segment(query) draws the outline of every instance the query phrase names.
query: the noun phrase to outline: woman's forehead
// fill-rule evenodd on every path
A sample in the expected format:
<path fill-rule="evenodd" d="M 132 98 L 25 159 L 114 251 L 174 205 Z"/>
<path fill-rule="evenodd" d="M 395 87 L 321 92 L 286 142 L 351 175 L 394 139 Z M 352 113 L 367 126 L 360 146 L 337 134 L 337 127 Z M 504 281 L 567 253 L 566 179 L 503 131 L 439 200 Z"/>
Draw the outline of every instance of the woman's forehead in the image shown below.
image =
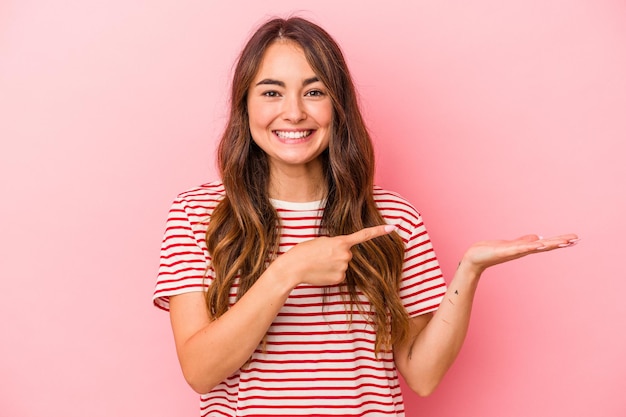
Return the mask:
<path fill-rule="evenodd" d="M 292 79 L 293 78 L 309 79 L 316 76 L 315 72 L 306 59 L 303 48 L 297 43 L 293 41 L 279 39 L 271 44 L 264 53 L 260 63 L 259 68 L 255 76 L 255 80 L 268 77 L 277 79 L 286 78 Z"/>

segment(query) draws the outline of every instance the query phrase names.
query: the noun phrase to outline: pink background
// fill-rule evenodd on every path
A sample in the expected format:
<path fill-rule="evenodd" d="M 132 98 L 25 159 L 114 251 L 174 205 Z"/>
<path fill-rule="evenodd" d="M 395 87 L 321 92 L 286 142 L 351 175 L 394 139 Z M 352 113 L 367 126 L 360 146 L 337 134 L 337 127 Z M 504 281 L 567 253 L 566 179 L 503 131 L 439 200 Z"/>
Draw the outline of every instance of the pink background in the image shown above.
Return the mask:
<path fill-rule="evenodd" d="M 426 400 L 407 394 L 409 416 L 626 416 L 626 319 L 624 249 L 626 197 L 626 3 L 617 0 L 401 1 L 183 1 L 3 1 L 0 5 L 0 241 L 2 302 L 0 306 L 0 416 L 198 416 L 196 395 L 184 384 L 176 359 L 167 315 L 152 307 L 151 300 L 166 212 L 176 193 L 214 178 L 213 149 L 225 121 L 228 79 L 235 57 L 252 28 L 269 16 L 295 11 L 322 24 L 343 46 L 356 79 L 378 152 L 378 183 L 406 195 L 424 215 L 448 280 L 465 248 L 476 239 L 509 238 L 532 232 L 547 235 L 576 231 L 583 239 L 577 247 L 500 266 L 487 272 L 480 287 L 469 336 L 463 352 L 438 391 Z"/>

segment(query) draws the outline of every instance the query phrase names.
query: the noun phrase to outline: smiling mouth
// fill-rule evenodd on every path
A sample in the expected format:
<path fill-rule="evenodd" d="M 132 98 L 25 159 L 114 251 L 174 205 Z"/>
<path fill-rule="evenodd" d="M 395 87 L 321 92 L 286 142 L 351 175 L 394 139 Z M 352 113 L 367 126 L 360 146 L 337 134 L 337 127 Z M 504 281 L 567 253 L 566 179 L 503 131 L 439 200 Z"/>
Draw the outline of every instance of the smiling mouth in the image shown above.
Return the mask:
<path fill-rule="evenodd" d="M 277 130 L 273 132 L 280 138 L 283 139 L 300 139 L 305 138 L 312 134 L 313 130 L 291 131 L 281 131 Z"/>

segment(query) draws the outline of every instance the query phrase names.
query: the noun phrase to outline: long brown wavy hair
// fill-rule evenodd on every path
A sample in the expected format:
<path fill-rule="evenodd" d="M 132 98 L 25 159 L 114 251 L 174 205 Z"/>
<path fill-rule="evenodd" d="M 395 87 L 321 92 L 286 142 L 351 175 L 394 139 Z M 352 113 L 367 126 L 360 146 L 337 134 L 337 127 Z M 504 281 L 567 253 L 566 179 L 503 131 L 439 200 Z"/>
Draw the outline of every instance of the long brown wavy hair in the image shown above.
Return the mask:
<path fill-rule="evenodd" d="M 291 40 L 301 47 L 310 66 L 325 86 L 333 104 L 333 117 L 329 148 L 321 155 L 327 191 L 321 222 L 322 233 L 331 236 L 348 234 L 369 226 L 385 224 L 373 198 L 374 156 L 372 142 L 359 109 L 356 91 L 344 58 L 338 45 L 324 29 L 302 18 L 292 17 L 288 19 L 273 19 L 262 25 L 252 36 L 240 54 L 233 76 L 229 120 L 218 147 L 217 159 L 226 195 L 213 211 L 206 234 L 206 242 L 216 276 L 205 295 L 210 318 L 217 319 L 229 309 L 229 291 L 239 276 L 238 299 L 254 284 L 277 254 L 280 234 L 280 222 L 276 211 L 270 202 L 268 190 L 270 173 L 267 155 L 251 139 L 247 108 L 247 94 L 267 48 L 277 40 Z M 350 315 L 355 305 L 362 312 L 359 291 L 369 300 L 373 314 L 368 314 L 376 331 L 376 353 L 407 337 L 409 319 L 400 299 L 398 291 L 404 256 L 404 244 L 396 232 L 353 246 L 353 257 L 346 274 L 345 289 L 349 295 L 346 304 Z"/>

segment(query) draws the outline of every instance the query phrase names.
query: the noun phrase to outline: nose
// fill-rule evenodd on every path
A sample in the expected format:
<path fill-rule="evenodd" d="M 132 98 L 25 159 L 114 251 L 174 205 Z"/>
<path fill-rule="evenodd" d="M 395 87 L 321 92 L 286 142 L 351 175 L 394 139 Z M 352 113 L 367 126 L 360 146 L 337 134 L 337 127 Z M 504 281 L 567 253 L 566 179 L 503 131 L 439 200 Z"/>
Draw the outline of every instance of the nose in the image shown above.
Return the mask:
<path fill-rule="evenodd" d="M 291 122 L 292 123 L 298 123 L 306 118 L 306 114 L 301 98 L 298 96 L 293 96 L 285 96 L 283 104 L 283 119 Z"/>

